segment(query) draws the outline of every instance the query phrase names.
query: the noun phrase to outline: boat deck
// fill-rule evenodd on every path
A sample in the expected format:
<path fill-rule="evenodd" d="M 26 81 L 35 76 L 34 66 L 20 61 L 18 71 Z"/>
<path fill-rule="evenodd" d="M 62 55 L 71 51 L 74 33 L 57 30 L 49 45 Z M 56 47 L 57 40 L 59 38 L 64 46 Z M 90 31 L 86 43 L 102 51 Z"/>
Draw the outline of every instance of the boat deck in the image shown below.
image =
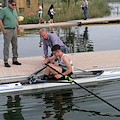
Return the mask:
<path fill-rule="evenodd" d="M 69 55 L 73 61 L 74 67 L 76 69 L 88 70 L 91 69 L 119 69 L 120 67 L 120 50 L 112 50 L 114 51 L 110 51 L 94 52 L 77 53 L 75 53 L 69 54 Z M 17 60 L 23 64 L 19 66 L 15 65 L 12 65 L 12 59 L 9 59 L 9 64 L 12 66 L 9 68 L 4 67 L 3 60 L 0 60 L 0 81 L 3 78 L 15 77 L 22 76 L 31 75 L 29 74 L 33 73 L 41 68 L 42 68 L 42 64 L 41 64 L 44 58 L 42 57 L 44 56 L 40 56 L 36 57 L 30 57 L 24 58 L 20 58 Z"/>

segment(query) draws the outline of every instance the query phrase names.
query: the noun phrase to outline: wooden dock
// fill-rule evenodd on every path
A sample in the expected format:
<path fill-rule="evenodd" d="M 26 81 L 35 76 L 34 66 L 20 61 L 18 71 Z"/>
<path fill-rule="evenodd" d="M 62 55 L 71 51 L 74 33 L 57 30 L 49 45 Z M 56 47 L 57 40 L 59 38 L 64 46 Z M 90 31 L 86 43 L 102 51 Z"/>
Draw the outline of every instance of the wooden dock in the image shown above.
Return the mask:
<path fill-rule="evenodd" d="M 69 54 L 73 62 L 75 70 L 76 69 L 88 70 L 99 69 L 106 70 L 115 69 L 119 69 L 120 72 L 120 50 L 114 50 L 112 51 L 107 51 L 97 52 L 93 52 L 75 53 Z M 42 61 L 45 59 L 41 56 L 37 57 L 35 57 L 19 58 L 18 61 L 19 61 L 23 64 L 19 66 L 15 65 L 12 65 L 12 59 L 9 59 L 9 64 L 12 66 L 9 68 L 4 67 L 4 63 L 3 60 L 0 60 L 0 83 L 5 82 L 15 81 L 18 80 L 22 80 L 27 76 L 28 76 L 38 70 L 42 68 Z"/>
<path fill-rule="evenodd" d="M 36 29 L 43 28 L 56 27 L 71 26 L 79 26 L 84 25 L 88 24 L 86 25 L 97 24 L 103 24 L 107 23 L 108 24 L 110 22 L 119 22 L 120 21 L 120 17 L 110 17 L 106 18 L 96 18 L 84 20 L 76 20 L 64 22 L 60 22 L 51 24 L 50 23 L 42 24 L 34 24 L 20 25 L 20 29 L 33 29 L 38 28 Z"/>

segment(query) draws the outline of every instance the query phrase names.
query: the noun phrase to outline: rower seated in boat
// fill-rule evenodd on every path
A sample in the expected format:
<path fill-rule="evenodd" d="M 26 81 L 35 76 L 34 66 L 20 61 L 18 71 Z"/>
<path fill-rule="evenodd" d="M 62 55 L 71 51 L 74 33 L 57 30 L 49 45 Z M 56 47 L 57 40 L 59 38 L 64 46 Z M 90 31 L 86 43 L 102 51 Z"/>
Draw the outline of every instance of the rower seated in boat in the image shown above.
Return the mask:
<path fill-rule="evenodd" d="M 49 75 L 52 74 L 53 74 L 56 79 L 65 79 L 61 74 L 57 74 L 59 73 L 55 71 L 56 70 L 60 72 L 64 74 L 66 77 L 66 75 L 70 77 L 71 74 L 72 76 L 73 72 L 73 65 L 72 61 L 68 55 L 64 54 L 61 50 L 59 45 L 54 45 L 51 50 L 53 54 L 53 56 L 49 57 L 45 59 L 44 59 L 42 64 L 44 65 L 44 64 L 56 59 L 57 58 L 58 58 L 59 64 L 60 65 L 52 64 L 54 63 L 49 63 L 49 66 L 50 66 L 55 69 L 55 70 L 52 69 L 49 67 L 46 67 L 43 78 L 43 80 L 47 80 L 49 79 Z"/>

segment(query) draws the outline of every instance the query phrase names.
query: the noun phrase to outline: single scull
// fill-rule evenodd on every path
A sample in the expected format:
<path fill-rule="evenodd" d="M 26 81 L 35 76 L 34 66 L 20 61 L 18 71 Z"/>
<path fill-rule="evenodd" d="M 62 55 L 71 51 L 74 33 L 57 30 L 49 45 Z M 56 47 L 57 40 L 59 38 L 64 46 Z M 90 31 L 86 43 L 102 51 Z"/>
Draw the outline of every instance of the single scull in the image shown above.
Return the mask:
<path fill-rule="evenodd" d="M 66 80 L 53 80 L 51 77 L 51 80 L 46 80 L 48 81 L 42 80 L 41 79 L 41 78 L 42 75 L 37 78 L 35 83 L 34 84 L 30 84 L 28 81 L 28 80 L 23 81 L 14 83 L 5 84 L 1 84 L 0 87 L 0 93 L 12 92 L 17 91 L 23 91 L 39 89 L 40 90 L 57 89 L 55 88 L 59 89 L 68 88 L 75 86 L 75 84 Z M 75 71 L 73 75 L 72 74 L 72 78 L 75 79 L 73 80 L 80 84 L 89 84 L 95 82 L 99 83 L 99 82 L 112 80 L 116 79 L 120 79 L 120 71 L 107 71 L 99 70 L 97 71 L 86 71 L 88 72 Z"/>

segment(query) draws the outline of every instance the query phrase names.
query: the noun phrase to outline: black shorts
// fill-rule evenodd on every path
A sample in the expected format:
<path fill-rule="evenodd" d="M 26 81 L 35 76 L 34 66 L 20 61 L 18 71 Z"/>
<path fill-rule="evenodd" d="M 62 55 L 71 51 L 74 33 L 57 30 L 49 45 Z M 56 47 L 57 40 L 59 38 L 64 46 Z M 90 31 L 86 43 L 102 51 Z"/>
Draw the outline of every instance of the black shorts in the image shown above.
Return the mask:
<path fill-rule="evenodd" d="M 70 73 L 66 76 L 70 76 L 69 77 L 74 73 L 72 72 Z M 62 72 L 63 74 L 66 70 L 62 68 Z"/>
<path fill-rule="evenodd" d="M 53 15 L 50 15 L 50 19 L 53 19 Z"/>
<path fill-rule="evenodd" d="M 58 79 L 60 80 L 64 80 L 65 78 L 65 76 L 64 76 L 60 78 Z M 72 72 L 67 75 L 67 76 L 72 77 L 70 76 L 74 73 Z M 62 72 L 63 74 L 66 70 L 62 68 Z"/>

